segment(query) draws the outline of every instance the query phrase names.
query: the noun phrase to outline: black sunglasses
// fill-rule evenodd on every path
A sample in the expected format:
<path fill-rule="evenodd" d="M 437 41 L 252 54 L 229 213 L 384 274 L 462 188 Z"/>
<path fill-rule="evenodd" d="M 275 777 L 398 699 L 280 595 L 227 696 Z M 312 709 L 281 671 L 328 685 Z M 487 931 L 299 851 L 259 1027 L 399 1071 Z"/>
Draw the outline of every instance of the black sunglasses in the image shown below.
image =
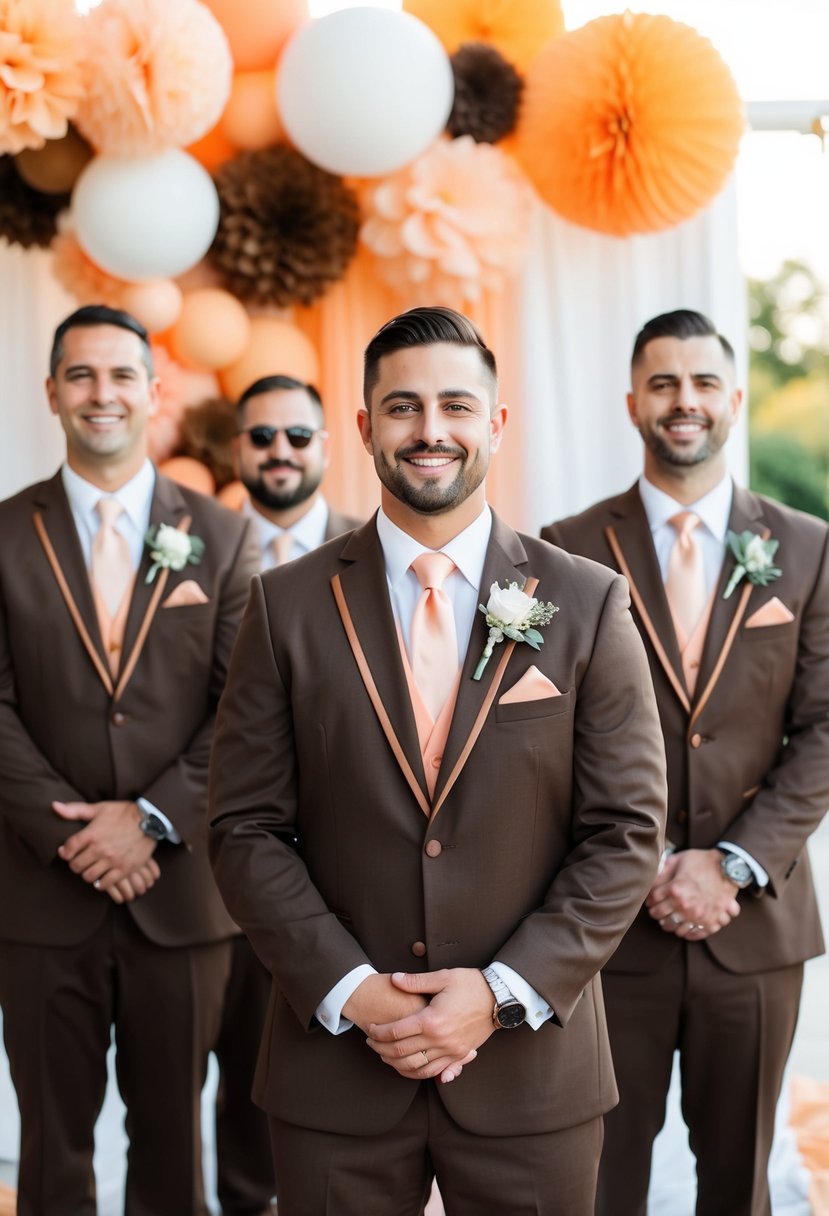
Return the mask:
<path fill-rule="evenodd" d="M 257 425 L 241 430 L 240 434 L 248 434 L 254 447 L 262 449 L 269 447 L 280 431 L 283 431 L 291 447 L 298 450 L 306 448 L 310 444 L 311 440 L 318 431 L 313 429 L 300 426 L 276 427 L 265 425 Z"/>

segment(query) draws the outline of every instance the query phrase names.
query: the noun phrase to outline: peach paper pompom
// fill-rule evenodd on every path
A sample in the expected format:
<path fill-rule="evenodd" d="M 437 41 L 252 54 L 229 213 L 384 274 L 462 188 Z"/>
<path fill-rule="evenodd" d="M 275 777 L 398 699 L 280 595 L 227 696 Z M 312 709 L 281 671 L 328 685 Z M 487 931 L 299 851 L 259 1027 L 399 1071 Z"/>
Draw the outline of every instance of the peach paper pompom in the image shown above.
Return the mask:
<path fill-rule="evenodd" d="M 466 136 L 450 141 L 442 140 L 401 171 L 368 188 L 363 199 L 366 217 L 359 236 L 375 255 L 378 274 L 410 302 L 429 302 L 457 306 L 480 298 L 484 290 L 500 290 L 508 278 L 518 270 L 524 257 L 532 200 L 531 191 L 511 160 L 496 148 Z"/>
<path fill-rule="evenodd" d="M 86 17 L 87 92 L 76 119 L 77 126 L 98 151 L 128 156 L 148 155 L 174 147 L 183 147 L 201 138 L 216 124 L 229 97 L 233 66 L 226 38 L 216 19 L 199 0 L 106 0 Z"/>
<path fill-rule="evenodd" d="M 745 122 L 742 104 L 730 70 L 710 42 L 691 28 L 665 16 L 627 13 L 599 18 L 553 41 L 540 53 L 527 76 L 516 138 L 516 155 L 544 201 L 564 218 L 591 229 L 618 236 L 657 231 L 687 220 L 714 199 L 734 165 Z"/>
<path fill-rule="evenodd" d="M 51 246 L 53 256 L 51 264 L 52 273 L 64 289 L 77 300 L 79 305 L 104 304 L 114 308 L 122 307 L 122 293 L 127 283 L 108 274 L 89 258 L 81 247 L 72 231 L 64 226 L 53 239 Z"/>
<path fill-rule="evenodd" d="M 80 45 L 80 19 L 71 0 L 0 0 L 0 153 L 16 154 L 27 148 L 42 148 L 47 140 L 63 138 L 83 94 L 83 76 Z"/>

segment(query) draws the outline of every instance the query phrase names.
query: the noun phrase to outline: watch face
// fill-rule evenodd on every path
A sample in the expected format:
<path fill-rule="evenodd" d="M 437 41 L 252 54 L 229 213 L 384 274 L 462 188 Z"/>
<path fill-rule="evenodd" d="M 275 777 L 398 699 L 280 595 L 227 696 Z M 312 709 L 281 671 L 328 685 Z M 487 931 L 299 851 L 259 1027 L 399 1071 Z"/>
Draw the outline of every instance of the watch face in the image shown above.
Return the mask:
<path fill-rule="evenodd" d="M 158 841 L 165 839 L 167 833 L 163 822 L 156 816 L 148 813 L 141 821 L 139 826 L 142 831 L 146 835 L 152 839 Z"/>
<path fill-rule="evenodd" d="M 726 856 L 723 864 L 724 871 L 728 878 L 737 884 L 742 887 L 747 886 L 752 880 L 753 876 L 751 868 L 745 860 L 735 855 L 731 854 Z"/>
<path fill-rule="evenodd" d="M 519 1001 L 515 1000 L 504 1004 L 499 1007 L 496 1013 L 496 1021 L 501 1028 L 508 1029 L 516 1028 L 524 1022 L 526 1012 L 525 1008 Z"/>

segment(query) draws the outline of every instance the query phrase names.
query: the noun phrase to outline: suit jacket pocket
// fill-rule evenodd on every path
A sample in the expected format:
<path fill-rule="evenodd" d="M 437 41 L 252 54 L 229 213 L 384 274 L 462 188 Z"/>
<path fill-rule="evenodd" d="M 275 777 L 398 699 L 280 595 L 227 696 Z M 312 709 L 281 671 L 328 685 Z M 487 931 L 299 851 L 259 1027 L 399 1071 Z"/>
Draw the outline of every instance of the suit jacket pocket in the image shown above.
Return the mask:
<path fill-rule="evenodd" d="M 560 716 L 570 713 L 572 693 L 568 691 L 555 696 L 521 702 L 511 702 L 496 705 L 496 722 L 508 722 Z"/>
<path fill-rule="evenodd" d="M 747 643 L 754 644 L 796 637 L 799 627 L 799 623 L 796 619 L 788 622 L 750 627 L 743 626 L 740 632 L 741 640 Z"/>

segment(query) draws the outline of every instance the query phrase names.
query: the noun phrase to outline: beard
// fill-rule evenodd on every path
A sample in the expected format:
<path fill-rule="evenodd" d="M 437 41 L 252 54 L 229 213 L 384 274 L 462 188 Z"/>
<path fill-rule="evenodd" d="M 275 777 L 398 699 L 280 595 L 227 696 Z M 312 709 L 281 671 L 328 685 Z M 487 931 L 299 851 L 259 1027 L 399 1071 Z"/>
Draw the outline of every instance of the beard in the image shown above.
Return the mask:
<path fill-rule="evenodd" d="M 486 475 L 488 464 L 480 450 L 471 464 L 464 450 L 441 447 L 428 448 L 422 444 L 396 453 L 396 464 L 389 463 L 381 451 L 375 456 L 375 467 L 382 485 L 401 503 L 420 514 L 433 515 L 448 512 L 463 503 L 482 483 Z M 403 466 L 405 459 L 413 456 L 451 456 L 459 459 L 461 463 L 456 475 L 448 485 L 441 485 L 437 479 L 414 485 L 406 476 Z"/>
<path fill-rule="evenodd" d="M 319 487 L 322 477 L 321 471 L 301 470 L 300 480 L 294 488 L 281 490 L 269 487 L 263 475 L 270 468 L 281 467 L 274 464 L 261 469 L 256 477 L 242 476 L 241 480 L 251 497 L 262 506 L 270 510 L 281 511 L 288 510 L 308 500 Z"/>
<path fill-rule="evenodd" d="M 677 419 L 673 416 L 659 420 L 655 426 L 639 427 L 640 435 L 646 447 L 658 461 L 673 468 L 692 468 L 709 461 L 720 452 L 728 436 L 729 429 L 725 420 L 710 424 L 702 440 L 697 447 L 682 448 L 673 446 L 670 439 L 663 437 L 660 428 L 664 425 Z M 691 416 L 689 420 L 699 421 Z"/>

